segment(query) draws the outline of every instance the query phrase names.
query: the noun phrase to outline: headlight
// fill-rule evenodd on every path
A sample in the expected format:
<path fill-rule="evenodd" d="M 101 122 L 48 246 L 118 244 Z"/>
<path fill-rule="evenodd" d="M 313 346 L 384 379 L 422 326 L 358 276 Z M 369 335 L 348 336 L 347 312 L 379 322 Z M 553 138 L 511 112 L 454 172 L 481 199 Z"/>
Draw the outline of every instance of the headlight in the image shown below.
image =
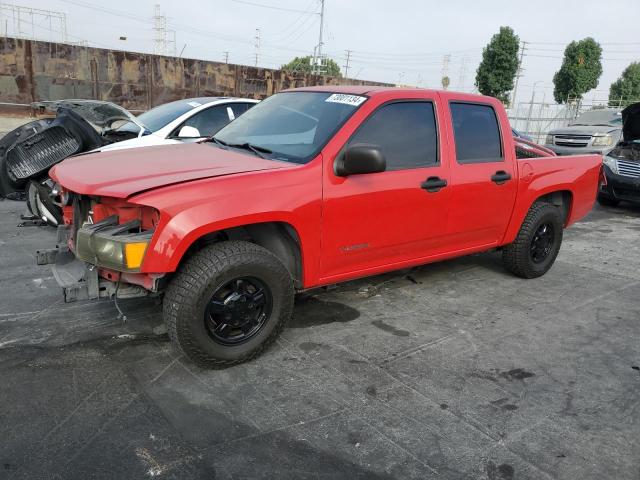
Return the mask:
<path fill-rule="evenodd" d="M 608 166 L 615 174 L 618 174 L 618 163 L 616 158 L 611 157 L 607 155 L 606 155 L 604 156 L 603 157 L 603 161 L 604 165 Z"/>
<path fill-rule="evenodd" d="M 153 230 L 138 232 L 140 224 L 137 220 L 118 225 L 116 216 L 105 219 L 100 223 L 86 225 L 79 229 L 76 235 L 76 256 L 82 260 L 99 266 L 113 269 L 119 271 L 139 271 L 143 261 L 146 250 L 153 234 Z"/>
<path fill-rule="evenodd" d="M 545 144 L 552 145 L 554 144 L 554 136 L 549 134 L 546 137 Z"/>
<path fill-rule="evenodd" d="M 595 136 L 593 141 L 592 146 L 609 146 L 613 145 L 613 139 L 611 135 L 607 134 L 608 135 L 600 136 Z"/>

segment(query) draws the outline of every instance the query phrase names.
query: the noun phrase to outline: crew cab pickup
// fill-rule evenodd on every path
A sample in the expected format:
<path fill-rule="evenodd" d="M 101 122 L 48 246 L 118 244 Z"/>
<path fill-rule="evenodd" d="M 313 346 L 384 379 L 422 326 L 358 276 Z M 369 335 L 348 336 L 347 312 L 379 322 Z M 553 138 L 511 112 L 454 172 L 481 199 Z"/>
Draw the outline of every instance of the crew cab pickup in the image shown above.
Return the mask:
<path fill-rule="evenodd" d="M 292 314 L 295 292 L 306 289 L 492 249 L 501 249 L 506 269 L 523 278 L 540 277 L 552 266 L 560 248 L 564 229 L 590 212 L 598 190 L 602 161 L 598 155 L 517 159 L 510 127 L 503 105 L 493 98 L 451 92 L 416 89 L 329 86 L 288 90 L 270 97 L 202 143 L 85 154 L 69 158 L 50 170 L 65 214 L 57 249 L 38 252 L 38 263 L 54 263 L 54 275 L 63 287 L 66 300 L 163 294 L 163 315 L 171 338 L 182 352 L 196 363 L 211 367 L 228 365 L 254 358 L 274 340 Z"/>

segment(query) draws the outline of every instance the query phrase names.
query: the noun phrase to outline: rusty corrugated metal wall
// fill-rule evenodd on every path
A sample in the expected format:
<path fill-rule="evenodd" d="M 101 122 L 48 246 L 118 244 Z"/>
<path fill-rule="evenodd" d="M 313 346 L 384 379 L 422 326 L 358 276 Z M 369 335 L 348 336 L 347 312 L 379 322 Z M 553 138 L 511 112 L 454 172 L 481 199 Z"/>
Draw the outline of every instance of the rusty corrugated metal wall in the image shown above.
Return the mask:
<path fill-rule="evenodd" d="M 218 95 L 248 97 L 261 99 L 283 89 L 303 86 L 344 83 L 370 85 L 386 85 L 379 83 L 301 74 L 294 75 L 277 70 L 207 61 L 86 47 L 65 44 L 1 37 L 0 42 L 0 102 L 7 104 L 28 104 L 39 101 L 75 98 L 108 100 L 134 111 L 146 110 L 156 105 L 170 101 L 189 97 Z"/>

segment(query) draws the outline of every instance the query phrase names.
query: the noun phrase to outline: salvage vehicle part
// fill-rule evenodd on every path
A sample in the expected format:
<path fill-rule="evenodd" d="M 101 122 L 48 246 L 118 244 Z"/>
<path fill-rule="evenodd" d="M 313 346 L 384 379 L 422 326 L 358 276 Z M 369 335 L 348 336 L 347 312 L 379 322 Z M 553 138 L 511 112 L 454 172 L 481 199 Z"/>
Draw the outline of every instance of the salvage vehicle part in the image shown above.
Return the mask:
<path fill-rule="evenodd" d="M 66 160 L 52 169 L 69 233 L 68 248 L 85 268 L 98 272 L 99 282 L 137 286 L 149 294 L 164 293 L 163 315 L 175 345 L 194 362 L 207 367 L 225 366 L 252 359 L 270 344 L 291 315 L 293 292 L 501 247 L 506 268 L 523 279 L 541 276 L 551 268 L 561 245 L 563 229 L 585 216 L 593 206 L 601 171 L 600 155 L 518 158 L 504 107 L 495 98 L 442 91 L 391 88 L 326 86 L 290 90 L 269 97 L 206 142 L 87 154 Z M 88 279 L 64 284 L 65 292 L 86 288 Z M 58 272 L 80 268 L 61 265 L 64 257 L 56 258 Z"/>
<path fill-rule="evenodd" d="M 603 156 L 604 181 L 600 185 L 597 199 L 602 206 L 616 206 L 622 201 L 640 204 L 640 102 L 627 107 L 622 111 L 623 131 L 622 140 L 607 154 Z"/>

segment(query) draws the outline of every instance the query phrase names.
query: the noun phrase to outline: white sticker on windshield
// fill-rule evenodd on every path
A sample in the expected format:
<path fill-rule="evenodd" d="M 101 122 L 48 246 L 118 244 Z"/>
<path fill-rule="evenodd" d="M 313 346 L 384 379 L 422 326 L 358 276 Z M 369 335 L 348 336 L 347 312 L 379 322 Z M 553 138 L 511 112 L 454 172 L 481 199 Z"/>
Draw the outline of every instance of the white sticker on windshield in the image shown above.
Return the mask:
<path fill-rule="evenodd" d="M 368 98 L 363 96 L 343 94 L 333 94 L 327 98 L 324 102 L 340 103 L 354 106 L 358 106 L 364 102 Z"/>
<path fill-rule="evenodd" d="M 196 107 L 198 107 L 202 105 L 201 103 L 194 101 L 190 101 L 192 102 L 188 102 L 188 106 L 189 105 L 195 108 Z"/>

